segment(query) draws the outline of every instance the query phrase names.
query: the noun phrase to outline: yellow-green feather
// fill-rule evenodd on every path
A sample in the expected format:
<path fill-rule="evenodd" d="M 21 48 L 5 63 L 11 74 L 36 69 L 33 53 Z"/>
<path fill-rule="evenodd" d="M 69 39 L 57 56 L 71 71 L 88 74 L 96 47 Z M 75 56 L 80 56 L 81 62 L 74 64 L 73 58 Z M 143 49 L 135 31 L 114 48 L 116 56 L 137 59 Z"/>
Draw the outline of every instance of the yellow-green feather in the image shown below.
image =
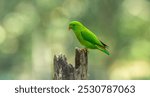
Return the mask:
<path fill-rule="evenodd" d="M 95 49 L 101 50 L 103 52 L 109 55 L 109 53 L 106 49 L 106 45 L 99 40 L 96 35 L 84 26 L 84 25 L 77 21 L 72 21 L 69 25 L 69 26 L 74 32 L 76 36 L 80 43 L 86 47 L 86 48 Z"/>

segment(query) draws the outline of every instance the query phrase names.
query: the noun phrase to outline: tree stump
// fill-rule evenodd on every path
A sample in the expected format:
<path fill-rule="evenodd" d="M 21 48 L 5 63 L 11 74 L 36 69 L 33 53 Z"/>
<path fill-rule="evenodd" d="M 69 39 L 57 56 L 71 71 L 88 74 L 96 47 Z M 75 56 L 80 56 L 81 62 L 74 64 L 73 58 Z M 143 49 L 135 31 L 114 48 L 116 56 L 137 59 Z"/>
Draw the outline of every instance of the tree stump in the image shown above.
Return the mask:
<path fill-rule="evenodd" d="M 65 56 L 66 55 L 58 54 L 60 55 L 55 55 L 54 58 L 54 80 L 86 80 L 87 78 L 88 62 L 88 54 L 87 49 L 83 49 L 77 48 L 75 50 L 75 65 L 73 66 L 72 64 L 68 64 L 67 59 Z"/>

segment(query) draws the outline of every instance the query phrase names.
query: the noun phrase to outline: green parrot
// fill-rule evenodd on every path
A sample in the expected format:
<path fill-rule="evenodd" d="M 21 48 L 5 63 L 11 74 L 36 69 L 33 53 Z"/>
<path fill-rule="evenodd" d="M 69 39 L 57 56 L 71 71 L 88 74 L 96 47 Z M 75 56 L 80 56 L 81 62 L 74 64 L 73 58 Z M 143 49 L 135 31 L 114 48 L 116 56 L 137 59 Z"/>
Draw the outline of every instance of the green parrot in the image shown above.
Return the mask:
<path fill-rule="evenodd" d="M 105 48 L 109 47 L 105 44 L 100 40 L 99 40 L 95 34 L 87 28 L 81 23 L 78 21 L 73 21 L 69 23 L 69 29 L 72 29 L 80 43 L 86 47 L 86 48 L 93 49 L 97 49 L 107 54 L 108 56 L 109 54 L 109 53 L 107 49 Z"/>

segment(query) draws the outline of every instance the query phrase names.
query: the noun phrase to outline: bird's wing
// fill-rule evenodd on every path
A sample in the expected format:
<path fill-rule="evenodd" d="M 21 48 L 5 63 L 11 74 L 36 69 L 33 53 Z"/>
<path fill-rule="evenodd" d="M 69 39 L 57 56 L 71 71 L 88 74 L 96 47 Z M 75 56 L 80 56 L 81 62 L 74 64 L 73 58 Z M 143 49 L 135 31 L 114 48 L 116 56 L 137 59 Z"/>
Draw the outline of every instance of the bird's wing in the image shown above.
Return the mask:
<path fill-rule="evenodd" d="M 102 47 L 105 47 L 103 43 L 100 41 L 99 40 L 96 36 L 95 34 L 88 30 L 83 30 L 85 31 L 81 31 L 81 34 L 83 38 L 84 39 L 89 42 L 95 45 L 98 45 Z"/>

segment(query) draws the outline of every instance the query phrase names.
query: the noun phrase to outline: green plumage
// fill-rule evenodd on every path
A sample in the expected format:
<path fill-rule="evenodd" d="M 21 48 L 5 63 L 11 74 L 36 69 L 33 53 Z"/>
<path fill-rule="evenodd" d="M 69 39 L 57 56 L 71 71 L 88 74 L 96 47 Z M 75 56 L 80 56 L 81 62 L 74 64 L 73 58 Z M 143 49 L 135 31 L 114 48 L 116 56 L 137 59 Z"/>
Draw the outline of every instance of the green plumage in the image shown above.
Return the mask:
<path fill-rule="evenodd" d="M 84 26 L 84 25 L 77 21 L 72 21 L 71 23 L 70 21 L 69 28 L 70 30 L 71 28 L 74 32 L 76 36 L 80 43 L 86 47 L 87 48 L 93 49 L 97 49 L 100 50 L 108 55 L 109 55 L 109 53 L 106 49 L 107 45 L 103 43 L 103 42 L 98 39 L 96 35 Z"/>

